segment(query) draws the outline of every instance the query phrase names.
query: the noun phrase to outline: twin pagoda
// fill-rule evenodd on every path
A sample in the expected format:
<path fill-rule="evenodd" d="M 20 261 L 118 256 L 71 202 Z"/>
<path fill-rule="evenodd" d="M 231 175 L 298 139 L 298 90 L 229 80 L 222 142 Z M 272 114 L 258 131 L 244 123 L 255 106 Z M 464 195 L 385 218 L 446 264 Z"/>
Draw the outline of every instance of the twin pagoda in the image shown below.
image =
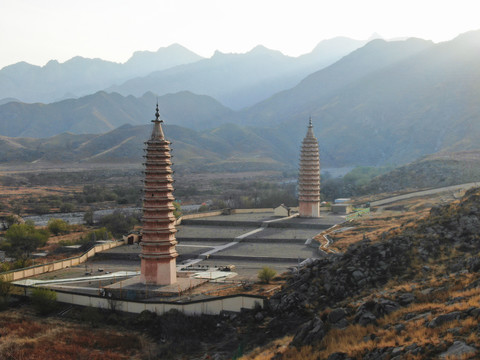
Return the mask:
<path fill-rule="evenodd" d="M 311 118 L 310 117 L 307 133 L 302 142 L 300 160 L 298 184 L 299 216 L 302 217 L 316 218 L 320 217 L 320 164 L 319 157 L 318 142 L 313 132 L 313 127 Z"/>
<path fill-rule="evenodd" d="M 176 258 L 178 254 L 175 247 L 177 243 L 175 235 L 176 234 L 174 210 L 173 181 L 171 165 L 170 141 L 166 140 L 162 129 L 158 106 L 157 104 L 153 129 L 150 139 L 146 143 L 144 191 L 142 224 L 141 259 L 141 270 L 140 281 L 147 285 L 168 285 L 177 283 L 176 270 Z M 300 159 L 299 184 L 299 217 L 319 218 L 320 214 L 320 170 L 318 142 L 313 132 L 313 126 L 310 118 L 307 133 L 302 143 Z"/>

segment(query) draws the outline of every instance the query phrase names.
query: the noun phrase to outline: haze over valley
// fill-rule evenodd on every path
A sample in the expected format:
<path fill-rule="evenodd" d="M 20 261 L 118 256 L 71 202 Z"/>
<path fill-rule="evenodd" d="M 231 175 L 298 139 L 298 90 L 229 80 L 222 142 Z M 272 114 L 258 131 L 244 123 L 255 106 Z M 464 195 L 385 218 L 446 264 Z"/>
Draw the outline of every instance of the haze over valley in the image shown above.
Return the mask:
<path fill-rule="evenodd" d="M 5 99 L 0 106 L 0 134 L 13 139 L 1 141 L 5 150 L 2 162 L 61 158 L 57 153 L 63 147 L 51 147 L 46 155 L 31 148 L 39 141 L 29 141 L 21 138 L 47 138 L 68 132 L 73 140 L 80 134 L 96 134 L 100 138 L 108 136 L 109 141 L 103 143 L 100 156 L 92 142 L 83 143 L 75 139 L 88 154 L 86 159 L 107 160 L 111 157 L 121 162 L 120 152 L 130 162 L 133 155 L 141 153 L 143 139 L 131 136 L 128 141 L 116 129 L 122 126 L 147 124 L 152 117 L 152 105 L 158 100 L 162 116 L 176 141 L 178 133 L 192 134 L 192 139 L 209 138 L 209 141 L 195 141 L 186 147 L 174 147 L 180 164 L 194 153 L 201 160 L 198 165 L 234 157 L 238 163 L 245 162 L 244 169 L 259 168 L 258 161 L 270 169 L 272 165 L 295 169 L 299 144 L 306 122 L 311 117 L 319 139 L 322 164 L 327 167 L 401 165 L 432 153 L 472 150 L 480 147 L 478 121 L 480 110 L 477 100 L 479 91 L 479 57 L 480 31 L 472 31 L 445 42 L 437 43 L 415 38 L 393 41 L 375 39 L 366 43 L 344 38 L 336 38 L 321 42 L 311 53 L 295 58 L 258 46 L 246 54 L 214 54 L 210 59 L 203 59 L 177 44 L 154 52 L 137 53 L 124 64 L 78 58 L 62 63 L 49 63 L 42 68 L 20 63 L 0 69 L 0 92 Z M 57 101 L 38 102 L 53 92 L 71 93 L 86 84 L 105 89 L 89 95 Z M 12 97 L 32 99 L 32 103 L 7 100 Z M 121 84 L 120 79 L 128 74 L 133 78 Z M 225 142 L 230 142 L 230 150 L 225 152 Z M 78 161 L 86 160 L 75 155 Z M 223 167 L 213 166 L 218 171 Z"/>

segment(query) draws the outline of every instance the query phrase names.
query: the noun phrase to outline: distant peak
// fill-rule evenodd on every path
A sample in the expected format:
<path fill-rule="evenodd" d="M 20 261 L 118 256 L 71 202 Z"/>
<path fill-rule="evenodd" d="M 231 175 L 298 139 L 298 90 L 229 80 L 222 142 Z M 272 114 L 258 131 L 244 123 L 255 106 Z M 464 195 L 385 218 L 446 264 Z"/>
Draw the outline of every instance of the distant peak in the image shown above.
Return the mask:
<path fill-rule="evenodd" d="M 273 50 L 268 48 L 263 45 L 260 44 L 260 45 L 255 46 L 253 49 L 249 51 L 249 54 L 273 54 L 271 53 L 281 54 L 281 52 L 277 50 Z"/>
<path fill-rule="evenodd" d="M 59 62 L 56 60 L 51 60 L 47 62 L 45 66 L 46 67 L 52 66 L 59 65 Z"/>
<path fill-rule="evenodd" d="M 366 40 L 369 41 L 370 41 L 378 39 L 383 39 L 383 37 L 379 34 L 376 32 L 375 32 L 370 35 L 370 37 Z"/>
<path fill-rule="evenodd" d="M 271 51 L 263 45 L 259 44 L 260 45 L 257 45 L 253 48 L 252 49 L 250 52 L 260 52 Z"/>
<path fill-rule="evenodd" d="M 212 57 L 218 57 L 226 55 L 226 53 L 224 53 L 219 50 L 215 50 L 215 51 Z"/>

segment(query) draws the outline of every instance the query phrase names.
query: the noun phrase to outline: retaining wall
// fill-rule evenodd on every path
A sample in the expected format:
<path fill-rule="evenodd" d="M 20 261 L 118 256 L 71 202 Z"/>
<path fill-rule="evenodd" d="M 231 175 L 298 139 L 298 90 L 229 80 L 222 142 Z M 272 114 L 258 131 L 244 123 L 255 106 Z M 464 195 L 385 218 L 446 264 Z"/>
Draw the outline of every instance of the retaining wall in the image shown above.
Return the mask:
<path fill-rule="evenodd" d="M 86 261 L 97 253 L 125 244 L 124 240 L 108 243 L 100 244 L 93 247 L 83 254 L 78 256 L 53 262 L 33 266 L 16 270 L 0 273 L 0 277 L 7 281 L 14 281 L 33 276 L 78 265 Z"/>
<path fill-rule="evenodd" d="M 240 312 L 242 308 L 254 309 L 257 305 L 263 307 L 265 298 L 251 295 L 234 295 L 179 303 L 173 302 L 155 302 L 139 301 L 113 300 L 100 296 L 80 294 L 71 292 L 53 289 L 57 294 L 57 301 L 76 305 L 93 307 L 107 309 L 111 309 L 114 304 L 116 310 L 133 313 L 140 313 L 145 310 L 154 312 L 158 315 L 163 314 L 173 309 L 180 311 L 188 315 L 200 315 L 204 314 L 211 315 L 217 315 L 224 311 Z M 27 295 L 31 295 L 32 287 L 27 287 Z"/>

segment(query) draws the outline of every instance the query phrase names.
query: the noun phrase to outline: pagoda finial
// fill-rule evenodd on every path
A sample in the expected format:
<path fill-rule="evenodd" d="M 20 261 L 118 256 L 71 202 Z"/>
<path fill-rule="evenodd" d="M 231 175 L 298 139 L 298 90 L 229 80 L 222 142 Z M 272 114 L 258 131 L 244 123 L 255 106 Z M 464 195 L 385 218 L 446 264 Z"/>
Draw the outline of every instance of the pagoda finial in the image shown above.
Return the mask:
<path fill-rule="evenodd" d="M 313 132 L 313 128 L 312 119 L 310 115 L 309 120 L 309 124 L 307 130 L 307 137 L 314 138 L 315 138 L 315 136 Z"/>
<path fill-rule="evenodd" d="M 163 120 L 160 119 L 160 116 L 158 104 L 158 100 L 157 98 L 156 109 L 155 115 L 156 119 L 155 120 L 151 120 L 153 121 L 151 122 L 158 121 L 162 123 L 163 123 Z"/>
<path fill-rule="evenodd" d="M 155 120 L 152 120 L 153 124 L 154 122 L 154 127 L 152 133 L 151 139 L 154 140 L 162 140 L 164 139 L 164 135 L 163 130 L 160 124 L 164 122 L 160 118 L 160 116 L 158 104 L 158 100 L 157 100 L 155 116 Z"/>

